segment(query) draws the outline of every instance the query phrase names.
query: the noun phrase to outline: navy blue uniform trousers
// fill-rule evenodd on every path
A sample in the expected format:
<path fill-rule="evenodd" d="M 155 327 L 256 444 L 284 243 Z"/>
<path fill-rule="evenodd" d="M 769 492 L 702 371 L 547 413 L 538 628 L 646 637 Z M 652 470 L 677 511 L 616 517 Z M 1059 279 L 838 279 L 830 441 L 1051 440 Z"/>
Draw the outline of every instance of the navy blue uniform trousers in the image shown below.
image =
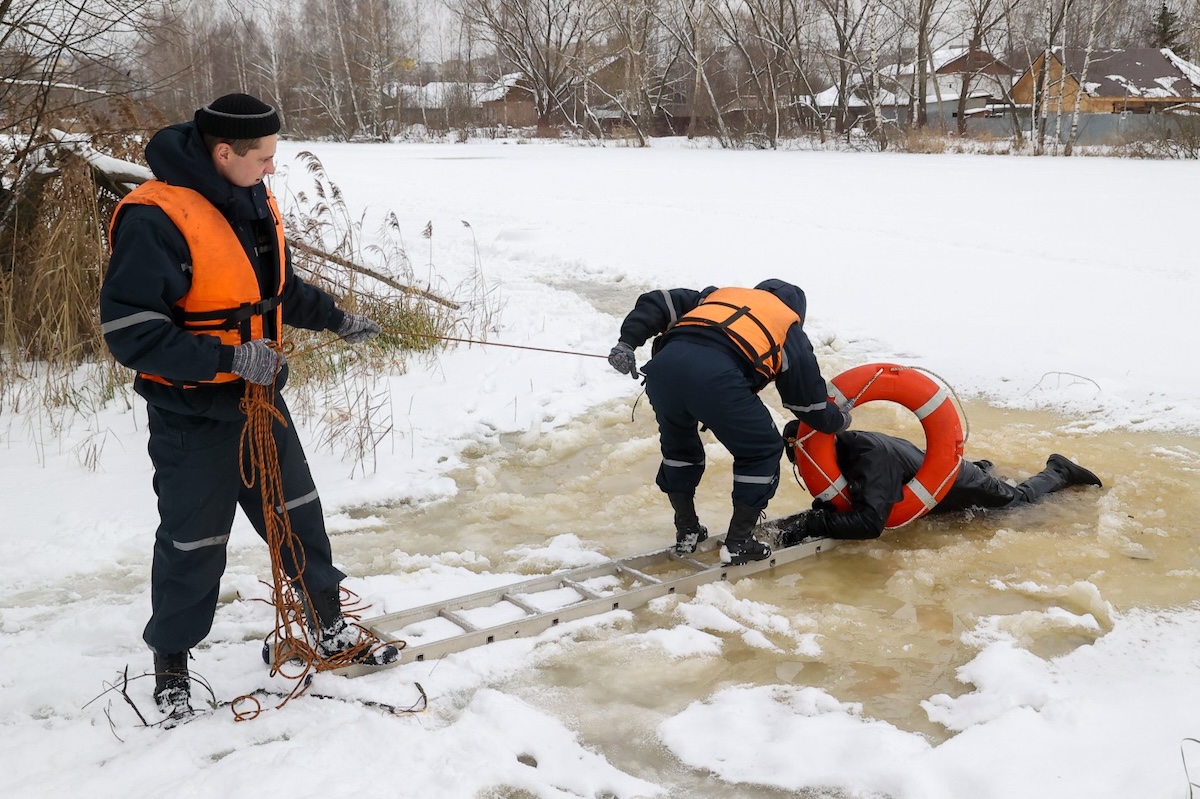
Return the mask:
<path fill-rule="evenodd" d="M 736 360 L 737 356 L 721 348 L 694 342 L 680 336 L 669 341 L 645 366 L 647 395 L 658 418 L 662 462 L 655 482 L 664 493 L 694 494 L 705 469 L 704 447 L 698 431 L 698 422 L 707 427 L 734 457 L 732 501 L 762 510 L 774 495 L 779 482 L 779 465 L 784 445 L 770 412 L 756 394 L 751 380 Z"/>
<path fill-rule="evenodd" d="M 239 504 L 256 531 L 265 539 L 266 535 L 259 481 L 247 489 L 240 476 L 240 437 L 245 421 L 180 415 L 148 404 L 149 452 L 155 471 L 153 482 L 160 518 L 153 554 L 152 577 L 152 615 L 142 636 L 153 651 L 166 654 L 188 650 L 205 638 L 211 629 L 226 559 L 226 548 L 236 508 Z M 345 575 L 333 565 L 319 497 L 284 399 L 277 395 L 275 403 L 288 425 L 275 421 L 273 430 L 278 450 L 286 505 L 293 533 L 299 540 L 302 563 L 296 563 L 288 547 L 284 547 L 284 568 L 293 579 L 301 572 L 310 593 L 338 585 Z"/>

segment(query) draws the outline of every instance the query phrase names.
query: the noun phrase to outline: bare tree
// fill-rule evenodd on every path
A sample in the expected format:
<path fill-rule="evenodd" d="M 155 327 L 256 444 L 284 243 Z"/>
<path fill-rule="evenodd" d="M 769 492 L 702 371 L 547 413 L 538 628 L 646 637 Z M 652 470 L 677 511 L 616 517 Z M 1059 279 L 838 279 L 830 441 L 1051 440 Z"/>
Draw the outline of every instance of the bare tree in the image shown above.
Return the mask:
<path fill-rule="evenodd" d="M 640 146 L 645 146 L 654 123 L 654 102 L 651 97 L 653 74 L 660 64 L 657 58 L 659 29 L 655 12 L 659 0 L 601 0 L 607 23 L 619 44 L 625 67 L 624 91 L 615 93 L 606 92 L 603 87 L 596 87 L 617 105 L 636 136 Z"/>
<path fill-rule="evenodd" d="M 1079 122 L 1082 100 L 1084 93 L 1093 53 L 1096 47 L 1098 20 L 1107 15 L 1118 0 L 1090 0 L 1090 18 L 1088 26 L 1088 36 L 1081 73 L 1079 77 L 1079 87 L 1075 94 L 1074 105 L 1071 120 L 1071 125 L 1064 150 L 1064 156 L 1071 156 L 1079 133 Z M 1063 112 L 1060 106 L 1060 117 Z"/>
<path fill-rule="evenodd" d="M 375 140 L 387 138 L 394 126 L 394 119 L 389 118 L 387 99 L 394 91 L 410 61 L 405 57 L 412 47 L 412 20 L 406 7 L 388 0 L 304 0 L 297 23 L 298 33 L 283 22 L 277 23 L 277 30 L 303 43 L 298 56 L 293 51 L 285 56 L 297 73 L 287 90 L 295 94 L 298 114 L 308 120 L 303 126 L 317 133 L 330 133 L 342 139 L 361 138 Z M 264 74 L 279 58 L 264 45 L 255 63 Z"/>
<path fill-rule="evenodd" d="M 134 40 L 163 5 L 155 0 L 42 0 L 19 2 L 0 0 L 0 156 L 4 169 L 0 181 L 0 340 L 6 352 L 0 359 L 0 397 L 13 373 L 10 365 L 29 357 L 73 365 L 97 350 L 99 338 L 86 332 L 94 328 L 95 304 L 104 249 L 103 224 L 111 207 L 80 166 L 56 146 L 55 129 L 92 129 L 110 134 L 116 127 L 136 127 L 138 114 L 131 97 L 139 85 L 126 55 Z"/>
<path fill-rule="evenodd" d="M 1045 39 L 1038 73 L 1035 77 L 1036 88 L 1031 118 L 1031 137 L 1034 142 L 1035 154 L 1043 154 L 1045 150 L 1045 141 L 1051 103 L 1050 90 L 1055 89 L 1059 90 L 1058 116 L 1061 117 L 1062 106 L 1061 95 L 1065 81 L 1065 74 L 1059 75 L 1059 80 L 1055 83 L 1052 76 L 1052 64 L 1056 50 L 1060 52 L 1064 49 L 1065 30 L 1067 18 L 1074 6 L 1074 0 L 1047 0 L 1042 9 Z"/>
<path fill-rule="evenodd" d="M 726 37 L 739 54 L 747 69 L 747 81 L 759 106 L 761 118 L 758 128 L 771 148 L 776 147 L 783 132 L 787 109 L 794 105 L 798 96 L 813 94 L 803 68 L 804 58 L 801 45 L 801 35 L 804 27 L 812 22 L 812 7 L 790 0 L 723 0 L 717 19 Z"/>
<path fill-rule="evenodd" d="M 585 74 L 596 53 L 593 45 L 607 35 L 603 5 L 595 0 L 456 0 L 456 9 L 464 23 L 474 26 L 484 40 L 495 48 L 503 61 L 522 74 L 525 85 L 532 95 L 537 115 L 539 133 L 546 134 L 550 131 L 552 115 L 568 105 L 572 89 Z"/>
<path fill-rule="evenodd" d="M 710 111 L 717 128 L 718 139 L 723 146 L 729 146 L 732 140 L 710 72 L 717 73 L 721 68 L 719 54 L 725 43 L 721 36 L 720 26 L 715 23 L 711 0 L 676 0 L 665 4 L 656 14 L 688 76 L 687 81 L 680 81 L 680 92 L 685 100 L 689 119 L 688 138 L 703 135 Z"/>
<path fill-rule="evenodd" d="M 124 56 L 131 40 L 137 36 L 148 18 L 162 9 L 163 0 L 95 0 L 85 3 L 74 0 L 43 0 L 23 3 L 12 0 L 0 0 L 0 106 L 5 110 L 0 120 L 0 133 L 41 131 L 47 119 L 81 113 L 133 88 Z"/>
<path fill-rule="evenodd" d="M 964 4 L 959 10 L 965 18 L 965 26 L 968 42 L 968 53 L 967 70 L 962 75 L 956 116 L 957 122 L 957 132 L 960 137 L 965 136 L 967 123 L 967 105 L 971 90 L 977 81 L 991 65 L 991 61 L 979 63 L 973 70 L 970 59 L 974 57 L 977 51 L 985 50 L 987 43 L 992 39 L 997 28 L 1011 18 L 1011 12 L 1020 4 L 1022 0 L 965 0 Z M 1005 88 L 998 84 L 996 88 Z"/>
<path fill-rule="evenodd" d="M 0 193 L 0 256 L 7 262 L 21 244 L 21 226 L 30 224 L 29 210 L 37 203 L 42 188 L 55 172 L 44 163 L 38 144 L 47 140 L 50 126 L 65 125 L 84 116 L 111 113 L 137 87 L 125 56 L 133 40 L 144 31 L 150 19 L 163 12 L 163 0 L 39 0 L 35 2 L 0 1 L 0 143 L 7 166 L 3 189 Z"/>
<path fill-rule="evenodd" d="M 876 78 L 880 73 L 880 10 L 878 2 L 870 2 L 867 12 L 866 31 L 866 74 L 872 77 L 868 85 L 872 88 L 870 95 L 874 130 L 872 131 L 881 151 L 886 149 L 888 142 L 887 133 L 882 114 L 880 92 L 875 88 Z"/>
<path fill-rule="evenodd" d="M 820 7 L 812 0 L 747 0 L 748 12 L 756 19 L 756 28 L 764 46 L 778 55 L 778 94 L 787 99 L 794 125 L 804 125 L 812 122 L 811 107 L 806 100 L 816 94 L 812 62 L 813 50 L 812 41 Z"/>
<path fill-rule="evenodd" d="M 871 0 L 817 0 L 825 13 L 833 35 L 833 49 L 824 49 L 824 54 L 829 61 L 838 96 L 839 106 L 835 113 L 838 133 L 847 133 L 853 115 L 850 110 L 855 84 L 861 82 L 863 77 L 857 54 L 870 10 Z M 869 91 L 877 93 L 877 82 L 872 75 L 867 81 Z"/>

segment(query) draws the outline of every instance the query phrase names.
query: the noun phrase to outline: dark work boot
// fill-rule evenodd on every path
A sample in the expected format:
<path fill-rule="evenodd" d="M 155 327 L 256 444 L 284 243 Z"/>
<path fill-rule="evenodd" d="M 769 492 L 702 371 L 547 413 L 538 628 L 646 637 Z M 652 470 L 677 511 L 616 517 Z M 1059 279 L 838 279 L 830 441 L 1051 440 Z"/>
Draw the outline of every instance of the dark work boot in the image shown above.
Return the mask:
<path fill-rule="evenodd" d="M 1067 486 L 1088 485 L 1102 487 L 1102 482 L 1094 473 L 1076 464 L 1062 455 L 1052 453 L 1047 460 L 1047 468 L 1056 470 L 1063 474 L 1067 481 Z"/>
<path fill-rule="evenodd" d="M 328 660 L 360 646 L 364 632 L 357 626 L 347 622 L 342 614 L 340 587 L 335 587 L 311 593 L 312 609 L 304 603 L 310 633 L 316 642 L 316 651 L 322 659 Z M 395 645 L 386 644 L 373 647 L 363 646 L 361 652 L 355 654 L 352 659 L 357 664 L 378 666 L 393 663 L 399 658 L 399 651 Z"/>
<path fill-rule="evenodd" d="M 1046 495 L 1074 485 L 1091 485 L 1100 486 L 1101 482 L 1093 473 L 1075 464 L 1061 455 L 1053 454 L 1048 458 L 1046 468 L 1016 486 L 1015 490 L 1020 501 L 1032 503 Z"/>
<path fill-rule="evenodd" d="M 1017 497 L 1014 502 L 1034 503 L 1044 496 L 1067 487 L 1068 483 L 1065 474 L 1059 470 L 1048 466 L 1040 472 L 1035 474 L 1013 487 Z"/>
<path fill-rule="evenodd" d="M 190 714 L 193 710 L 190 704 L 190 680 L 187 661 L 190 653 L 184 652 L 165 654 L 154 653 L 154 667 L 156 682 L 154 697 L 156 704 L 161 712 L 170 716 L 180 716 Z"/>
<path fill-rule="evenodd" d="M 676 541 L 675 552 L 680 555 L 687 555 L 695 552 L 699 543 L 707 539 L 708 535 L 707 528 L 700 524 L 694 505 L 694 496 L 690 494 L 671 493 L 667 495 L 674 512 L 674 523 L 676 530 Z"/>
<path fill-rule="evenodd" d="M 755 539 L 752 533 L 763 511 L 734 501 L 730 526 L 720 553 L 720 562 L 731 565 L 739 565 L 752 561 L 764 560 L 771 555 L 771 548 Z"/>

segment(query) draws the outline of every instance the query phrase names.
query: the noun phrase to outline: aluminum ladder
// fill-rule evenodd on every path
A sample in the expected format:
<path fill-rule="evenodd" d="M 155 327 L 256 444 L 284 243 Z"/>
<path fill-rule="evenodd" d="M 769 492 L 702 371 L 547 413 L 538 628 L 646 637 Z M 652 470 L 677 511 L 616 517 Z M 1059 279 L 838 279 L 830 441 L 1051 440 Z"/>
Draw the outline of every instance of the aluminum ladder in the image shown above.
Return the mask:
<path fill-rule="evenodd" d="M 818 538 L 773 551 L 769 558 L 736 566 L 721 564 L 718 553 L 724 534 L 704 541 L 693 556 L 679 556 L 670 548 L 551 574 L 358 622 L 383 641 L 400 639 L 406 643 L 398 660 L 387 666 L 350 666 L 333 672 L 352 678 L 402 664 L 436 659 L 448 654 L 496 642 L 533 636 L 561 623 L 616 610 L 637 608 L 655 598 L 676 593 L 688 594 L 701 584 L 738 579 L 825 552 L 838 544 L 836 539 Z M 795 516 L 764 523 L 755 529 L 759 540 L 771 542 Z"/>

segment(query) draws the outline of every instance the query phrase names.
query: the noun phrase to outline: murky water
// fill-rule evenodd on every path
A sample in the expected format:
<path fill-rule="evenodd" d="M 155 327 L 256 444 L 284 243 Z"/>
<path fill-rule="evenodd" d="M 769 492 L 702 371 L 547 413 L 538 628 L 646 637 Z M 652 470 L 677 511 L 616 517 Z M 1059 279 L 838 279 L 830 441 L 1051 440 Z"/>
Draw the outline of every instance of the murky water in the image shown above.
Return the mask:
<path fill-rule="evenodd" d="M 971 689 L 955 680 L 955 670 L 978 652 L 961 638 L 984 617 L 1003 617 L 999 625 L 1034 653 L 1050 658 L 1091 642 L 1111 628 L 1111 611 L 1186 605 L 1200 596 L 1200 557 L 1196 520 L 1200 511 L 1200 438 L 1123 433 L 1081 433 L 1057 416 L 968 405 L 971 434 L 966 455 L 993 460 L 1000 471 L 1018 480 L 1041 469 L 1049 453 L 1060 451 L 1099 474 L 1105 489 L 1072 489 L 1015 512 L 921 520 L 872 542 L 852 543 L 731 586 L 737 597 L 773 605 L 792 622 L 786 635 L 760 630 L 780 651 L 747 646 L 738 635 L 725 634 L 722 656 L 673 659 L 660 649 L 635 646 L 625 633 L 678 625 L 674 600 L 634 611 L 632 623 L 593 630 L 554 650 L 504 687 L 569 722 L 588 744 L 631 773 L 704 796 L 782 796 L 780 792 L 743 786 L 725 789 L 676 761 L 656 740 L 657 723 L 733 683 L 811 685 L 863 706 L 863 713 L 942 742 L 950 733 L 928 719 L 918 702 L 939 692 L 957 696 Z M 660 459 L 652 410 L 643 398 L 632 420 L 629 401 L 600 409 L 562 430 L 532 438 L 512 435 L 492 450 L 474 452 L 475 465 L 454 476 L 462 492 L 455 500 L 424 508 L 372 509 L 389 520 L 385 529 L 339 536 L 337 552 L 358 575 L 387 571 L 373 553 L 396 550 L 433 555 L 471 550 L 486 557 L 491 570 L 537 572 L 514 549 L 542 545 L 556 535 L 572 532 L 597 551 L 616 558 L 659 548 L 673 540 L 670 509 L 652 482 Z M 713 440 L 697 503 L 703 520 L 715 529 L 727 524 L 731 459 Z M 920 443 L 920 428 L 897 406 L 875 403 L 855 412 L 855 427 L 905 433 Z M 787 475 L 767 515 L 782 516 L 808 507 L 811 498 Z M 1043 612 L 1054 607 L 1095 618 L 1099 629 L 1057 621 Z M 800 634 L 814 634 L 820 653 L 798 655 Z"/>

